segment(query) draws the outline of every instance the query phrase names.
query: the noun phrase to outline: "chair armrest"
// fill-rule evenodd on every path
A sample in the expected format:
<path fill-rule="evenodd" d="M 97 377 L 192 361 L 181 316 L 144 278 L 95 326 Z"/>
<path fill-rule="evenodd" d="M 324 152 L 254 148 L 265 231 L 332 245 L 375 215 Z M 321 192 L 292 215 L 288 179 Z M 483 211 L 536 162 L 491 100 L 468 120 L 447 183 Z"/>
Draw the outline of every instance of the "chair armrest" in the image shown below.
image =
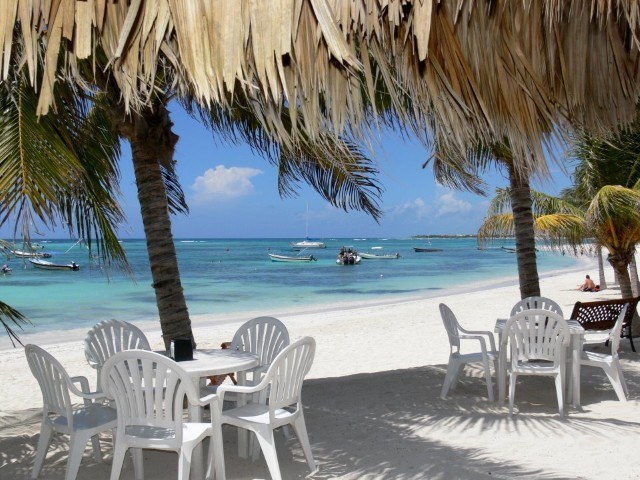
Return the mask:
<path fill-rule="evenodd" d="M 265 387 L 260 384 L 255 386 L 226 385 L 222 385 L 218 386 L 216 394 L 219 398 L 220 405 L 222 405 L 224 401 L 224 396 L 226 392 L 233 392 L 243 394 L 250 394 L 255 393 L 260 391 Z"/>
<path fill-rule="evenodd" d="M 71 392 L 80 397 L 86 400 L 96 400 L 106 398 L 106 396 L 103 392 L 97 391 L 92 393 L 90 390 L 88 380 L 85 376 L 81 376 L 70 377 L 70 382 L 68 385 Z M 81 391 L 75 385 L 75 383 L 81 384 L 80 385 Z"/>
<path fill-rule="evenodd" d="M 476 331 L 466 330 L 460 327 L 460 331 L 461 331 L 466 334 L 475 335 L 483 335 L 488 337 L 492 351 L 496 351 L 495 339 L 493 333 L 489 331 Z"/>
<path fill-rule="evenodd" d="M 485 336 L 477 335 L 459 335 L 458 337 L 459 339 L 463 339 L 476 340 L 480 342 L 482 352 L 485 356 L 487 354 L 486 341 L 484 337 Z M 493 352 L 495 352 L 496 351 L 494 347 Z"/>

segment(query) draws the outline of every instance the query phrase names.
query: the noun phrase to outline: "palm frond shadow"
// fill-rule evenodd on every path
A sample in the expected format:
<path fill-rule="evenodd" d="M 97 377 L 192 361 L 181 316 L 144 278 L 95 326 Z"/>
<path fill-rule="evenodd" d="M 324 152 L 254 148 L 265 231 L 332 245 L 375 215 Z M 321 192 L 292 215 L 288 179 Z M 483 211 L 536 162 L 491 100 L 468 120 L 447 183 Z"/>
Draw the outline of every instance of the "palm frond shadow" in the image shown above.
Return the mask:
<path fill-rule="evenodd" d="M 285 479 L 334 479 L 386 478 L 413 480 L 428 478 L 445 479 L 497 478 L 552 479 L 567 478 L 567 472 L 555 471 L 544 459 L 532 466 L 519 457 L 508 460 L 509 454 L 492 448 L 491 439 L 503 435 L 512 435 L 515 442 L 539 442 L 541 438 L 569 439 L 588 436 L 597 441 L 604 435 L 610 438 L 624 438 L 629 434 L 640 435 L 640 422 L 628 418 L 615 418 L 615 413 L 592 412 L 592 408 L 608 401 L 618 404 L 606 377 L 596 368 L 583 375 L 582 390 L 583 410 L 569 409 L 568 417 L 561 419 L 558 414 L 553 383 L 550 379 L 526 378 L 516 393 L 517 413 L 510 419 L 506 407 L 487 401 L 481 368 L 467 366 L 455 391 L 445 400 L 438 398 L 447 365 L 437 365 L 418 368 L 307 380 L 303 389 L 306 420 L 313 451 L 319 470 L 310 474 L 295 434 L 288 438 L 276 431 L 279 461 Z M 37 443 L 40 419 L 38 411 L 17 412 L 17 421 L 0 421 L 0 477 L 23 478 L 29 474 Z M 227 479 L 270 478 L 263 457 L 256 462 L 238 457 L 235 428 L 224 426 L 223 431 Z M 112 451 L 110 435 L 102 435 L 101 440 L 106 462 L 98 463 L 91 458 L 91 447 L 87 446 L 78 479 L 108 478 Z M 41 478 L 63 479 L 69 438 L 54 435 L 54 445 L 47 456 Z M 177 472 L 177 457 L 164 452 L 144 451 L 146 478 L 170 478 L 171 472 Z M 623 364 L 632 402 L 640 399 L 640 361 L 624 346 Z M 133 475 L 131 460 L 126 460 L 122 478 Z M 573 478 L 581 478 L 578 471 Z M 567 439 L 567 448 L 573 448 Z"/>

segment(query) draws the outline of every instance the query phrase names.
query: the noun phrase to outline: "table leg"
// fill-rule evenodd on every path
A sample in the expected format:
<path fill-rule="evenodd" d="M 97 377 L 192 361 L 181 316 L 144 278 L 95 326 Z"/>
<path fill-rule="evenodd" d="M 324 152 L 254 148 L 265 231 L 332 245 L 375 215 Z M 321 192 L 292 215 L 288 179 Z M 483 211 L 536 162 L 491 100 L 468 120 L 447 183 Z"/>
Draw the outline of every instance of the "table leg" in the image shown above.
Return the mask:
<path fill-rule="evenodd" d="M 246 429 L 242 428 L 237 428 L 238 434 L 238 453 L 239 457 L 244 458 L 249 458 L 248 433 L 249 433 Z M 237 372 L 238 380 L 238 385 L 246 385 L 246 376 L 245 372 Z M 246 394 L 238 394 L 237 399 L 237 405 L 238 407 L 242 406 L 246 404 Z"/>
<path fill-rule="evenodd" d="M 190 476 L 192 480 L 204 480 L 203 460 L 202 441 L 194 447 L 192 454 L 191 476 Z M 202 410 L 200 406 L 189 404 L 188 408 L 190 421 L 195 422 L 202 422 Z M 192 379 L 192 380 L 196 387 L 197 391 L 199 391 L 200 383 L 201 379 L 197 378 Z"/>
<path fill-rule="evenodd" d="M 581 356 L 581 354 L 583 347 L 583 342 L 584 340 L 582 335 L 574 335 L 574 347 L 572 353 L 573 358 L 572 373 L 573 380 L 572 385 L 572 403 L 575 408 L 579 408 L 581 403 L 580 394 Z"/>

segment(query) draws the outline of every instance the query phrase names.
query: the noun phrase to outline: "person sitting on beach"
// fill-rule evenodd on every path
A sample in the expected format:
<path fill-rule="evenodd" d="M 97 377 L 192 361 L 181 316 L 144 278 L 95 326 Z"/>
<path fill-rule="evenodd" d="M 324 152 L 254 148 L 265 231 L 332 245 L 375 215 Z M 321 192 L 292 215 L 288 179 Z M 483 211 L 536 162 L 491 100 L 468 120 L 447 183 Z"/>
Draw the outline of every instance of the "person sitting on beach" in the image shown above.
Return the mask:
<path fill-rule="evenodd" d="M 591 292 L 596 291 L 596 286 L 592 279 L 591 279 L 589 275 L 586 275 L 585 282 L 584 280 L 583 284 L 578 287 L 578 290 L 585 292 Z"/>

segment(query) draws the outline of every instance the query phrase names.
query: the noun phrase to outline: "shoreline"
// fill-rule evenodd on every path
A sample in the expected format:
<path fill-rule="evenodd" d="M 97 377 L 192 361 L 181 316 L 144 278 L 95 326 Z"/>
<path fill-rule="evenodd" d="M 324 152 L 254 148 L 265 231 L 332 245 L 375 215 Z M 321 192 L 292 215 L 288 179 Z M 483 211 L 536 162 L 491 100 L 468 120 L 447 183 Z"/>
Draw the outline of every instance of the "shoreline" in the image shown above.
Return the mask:
<path fill-rule="evenodd" d="M 467 294 L 487 290 L 518 285 L 518 280 L 517 276 L 500 277 L 479 282 L 474 280 L 461 285 L 435 290 L 428 290 L 422 295 L 388 295 L 379 300 L 369 299 L 329 303 L 323 303 L 311 304 L 305 307 L 299 306 L 287 308 L 279 308 L 269 312 L 254 310 L 245 310 L 234 312 L 218 314 L 198 314 L 190 315 L 193 329 L 240 324 L 249 319 L 264 315 L 285 318 L 306 315 L 315 315 L 340 311 L 347 311 L 370 307 L 384 307 L 407 303 L 417 302 L 442 297 Z M 48 345 L 73 342 L 83 340 L 90 327 L 83 328 L 59 329 L 30 333 L 26 330 L 19 332 L 19 336 L 23 344 L 34 343 L 40 345 Z M 584 257 L 577 257 L 575 266 L 571 268 L 562 270 L 558 269 L 539 274 L 540 280 L 567 273 L 577 273 L 583 270 L 598 270 L 597 262 L 594 258 Z M 160 336 L 159 317 L 152 320 L 132 321 L 136 326 L 154 336 Z M 15 350 L 7 336 L 0 341 L 0 352 Z M 15 349 L 21 346 L 17 343 Z"/>

